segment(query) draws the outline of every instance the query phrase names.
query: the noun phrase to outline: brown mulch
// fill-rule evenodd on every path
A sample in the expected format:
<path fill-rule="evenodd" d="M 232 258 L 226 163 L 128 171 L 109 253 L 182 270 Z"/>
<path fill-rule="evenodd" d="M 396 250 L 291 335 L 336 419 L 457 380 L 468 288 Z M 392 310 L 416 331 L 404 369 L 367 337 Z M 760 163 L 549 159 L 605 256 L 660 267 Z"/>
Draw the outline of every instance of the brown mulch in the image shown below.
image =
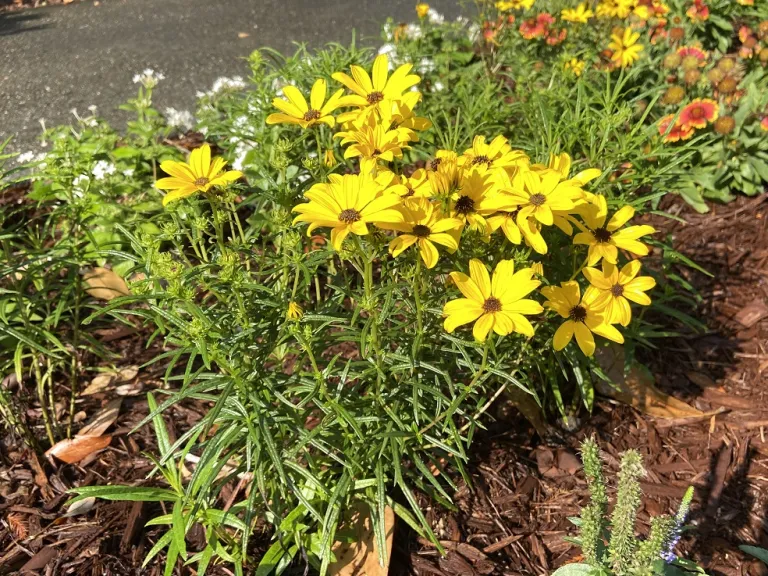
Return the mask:
<path fill-rule="evenodd" d="M 29 8 L 35 8 L 56 5 L 66 5 L 74 3 L 76 0 L 0 0 L 0 14 L 4 11 L 14 11 Z M 98 0 L 95 0 L 95 4 L 98 5 Z"/>
<path fill-rule="evenodd" d="M 768 194 L 758 198 L 740 198 L 703 216 L 673 200 L 663 207 L 687 219 L 686 224 L 653 216 L 653 225 L 672 238 L 677 248 L 714 274 L 714 278 L 680 266 L 678 273 L 698 289 L 701 298 L 696 315 L 707 323 L 710 331 L 657 341 L 658 349 L 638 354 L 652 370 L 661 389 L 705 412 L 720 411 L 696 421 L 654 419 L 608 399 L 598 399 L 592 417 L 583 414 L 580 429 L 572 434 L 563 429 L 543 440 L 514 409 L 502 404 L 497 412 L 498 419 L 475 442 L 468 470 L 474 483 L 471 490 L 461 482 L 454 498 L 458 511 L 450 513 L 422 498 L 423 509 L 449 554 L 442 559 L 434 548 L 398 523 L 391 574 L 424 576 L 541 575 L 578 558 L 578 549 L 563 539 L 576 531 L 566 517 L 577 516 L 587 494 L 577 455 L 579 441 L 590 434 L 598 437 L 611 478 L 615 478 L 620 451 L 635 447 L 643 454 L 648 472 L 643 484 L 646 496 L 639 518 L 640 531 L 647 530 L 649 516 L 673 511 L 688 485 L 697 488 L 690 522 L 696 527 L 685 535 L 680 549 L 703 565 L 710 575 L 740 576 L 765 574 L 759 564 L 743 555 L 736 547 L 744 543 L 768 546 L 768 444 L 763 427 L 768 427 L 768 405 L 763 398 L 768 388 L 768 287 Z M 133 381 L 135 394 L 125 396 L 110 446 L 75 466 L 37 460 L 9 437 L 0 438 L 0 575 L 26 566 L 39 574 L 63 575 L 76 574 L 161 574 L 161 564 L 141 570 L 141 560 L 160 535 L 156 529 L 143 529 L 143 522 L 160 512 L 158 505 L 98 502 L 85 514 L 64 518 L 65 490 L 74 486 L 113 483 L 140 483 L 152 467 L 142 452 L 156 449 L 152 432 L 147 427 L 130 436 L 127 431 L 147 413 L 145 391 L 160 386 L 161 367 L 142 370 Z M 106 330 L 101 336 L 129 364 L 141 365 L 157 352 L 143 348 L 144 334 Z M 173 433 L 178 435 L 201 418 L 207 406 L 191 402 L 175 408 L 165 418 Z M 90 414 L 115 396 L 108 390 L 80 401 L 77 408 Z M 268 544 L 269 534 L 254 539 L 254 558 Z M 188 567 L 176 573 L 194 574 Z M 212 574 L 229 574 L 223 568 Z"/>

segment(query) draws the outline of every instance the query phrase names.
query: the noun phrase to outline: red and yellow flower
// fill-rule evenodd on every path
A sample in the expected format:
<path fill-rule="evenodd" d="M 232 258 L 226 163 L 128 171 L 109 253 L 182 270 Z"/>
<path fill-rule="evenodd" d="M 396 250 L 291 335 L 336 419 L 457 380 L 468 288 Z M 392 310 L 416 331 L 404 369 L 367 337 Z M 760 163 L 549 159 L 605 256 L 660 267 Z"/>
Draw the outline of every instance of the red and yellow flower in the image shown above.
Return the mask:
<path fill-rule="evenodd" d="M 664 137 L 664 142 L 670 143 L 688 139 L 692 137 L 694 129 L 689 126 L 682 125 L 679 120 L 675 121 L 675 114 L 670 114 L 661 119 L 658 127 L 660 135 Z M 669 125 L 674 123 L 671 129 Z"/>
<path fill-rule="evenodd" d="M 698 129 L 705 128 L 707 124 L 713 122 L 717 119 L 719 111 L 719 106 L 715 100 L 704 98 L 696 98 L 682 109 L 679 118 L 679 122 L 684 126 Z"/>
<path fill-rule="evenodd" d="M 693 5 L 686 11 L 686 15 L 694 22 L 702 21 L 706 21 L 709 17 L 709 9 L 706 5 L 703 0 L 694 0 Z"/>

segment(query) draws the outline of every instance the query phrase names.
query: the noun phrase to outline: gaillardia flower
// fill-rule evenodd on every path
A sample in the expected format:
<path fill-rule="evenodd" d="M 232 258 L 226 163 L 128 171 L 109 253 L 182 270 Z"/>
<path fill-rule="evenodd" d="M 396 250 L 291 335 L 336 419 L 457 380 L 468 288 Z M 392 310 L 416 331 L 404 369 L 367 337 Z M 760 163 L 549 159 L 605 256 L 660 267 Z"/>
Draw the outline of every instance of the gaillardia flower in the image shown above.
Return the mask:
<path fill-rule="evenodd" d="M 366 174 L 352 175 L 344 175 L 330 174 L 328 183 L 317 183 L 303 195 L 310 201 L 293 207 L 293 211 L 300 214 L 294 218 L 294 224 L 298 222 L 310 222 L 307 234 L 311 235 L 312 231 L 318 227 L 331 227 L 331 242 L 335 250 L 340 250 L 347 235 L 351 232 L 357 235 L 367 235 L 369 231 L 366 225 L 370 223 L 384 226 L 403 222 L 403 214 L 398 208 L 401 202 L 397 194 L 383 193 L 382 187 Z"/>
<path fill-rule="evenodd" d="M 188 197 L 199 191 L 205 193 L 215 186 L 224 186 L 237 180 L 242 177 L 242 173 L 236 170 L 222 171 L 227 162 L 218 156 L 211 161 L 210 146 L 206 143 L 190 153 L 189 163 L 168 160 L 161 163 L 161 169 L 171 176 L 157 180 L 155 187 L 161 190 L 170 190 L 162 199 L 163 205 Z"/>
<path fill-rule="evenodd" d="M 678 117 L 676 120 L 674 113 L 661 118 L 658 126 L 659 134 L 664 137 L 664 142 L 670 143 L 688 139 L 692 137 L 694 132 L 693 128 L 687 125 L 683 125 Z"/>
<path fill-rule="evenodd" d="M 269 115 L 266 120 L 267 124 L 285 123 L 298 125 L 305 129 L 320 123 L 324 123 L 331 127 L 335 126 L 335 118 L 330 114 L 340 106 L 340 100 L 344 89 L 337 90 L 326 103 L 325 99 L 327 92 L 326 81 L 318 78 L 311 89 L 309 106 L 302 93 L 295 87 L 287 84 L 283 89 L 283 93 L 288 99 L 277 98 L 273 99 L 273 105 L 283 112 Z"/>
<path fill-rule="evenodd" d="M 640 260 L 632 260 L 619 270 L 617 266 L 603 259 L 602 270 L 590 267 L 584 268 L 582 272 L 591 285 L 585 293 L 585 299 L 592 301 L 591 291 L 596 291 L 597 295 L 594 299 L 594 304 L 596 308 L 603 310 L 605 319 L 609 324 L 618 323 L 624 326 L 628 326 L 631 319 L 631 310 L 629 301 L 646 306 L 651 304 L 651 299 L 644 293 L 656 286 L 656 281 L 650 276 L 637 276 L 641 268 Z"/>
<path fill-rule="evenodd" d="M 639 256 L 646 256 L 649 252 L 649 248 L 638 239 L 643 236 L 654 233 L 655 229 L 648 225 L 639 225 L 622 228 L 634 215 L 635 209 L 628 205 L 624 206 L 615 213 L 606 224 L 607 214 L 607 203 L 603 195 L 595 195 L 589 202 L 576 208 L 588 228 L 574 236 L 573 243 L 577 245 L 589 245 L 587 265 L 593 266 L 604 257 L 611 264 L 616 264 L 619 248 Z"/>
<path fill-rule="evenodd" d="M 682 109 L 679 118 L 680 124 L 687 127 L 700 129 L 706 127 L 708 123 L 715 121 L 718 117 L 719 107 L 716 101 L 709 99 L 696 98 Z"/>
<path fill-rule="evenodd" d="M 541 289 L 541 293 L 548 299 L 544 306 L 553 309 L 566 320 L 556 331 L 553 338 L 553 347 L 557 352 L 565 348 L 575 335 L 578 346 L 586 356 L 593 356 L 595 348 L 594 333 L 618 343 L 623 343 L 624 339 L 621 333 L 607 322 L 602 312 L 594 303 L 598 293 L 587 294 L 581 299 L 579 284 L 575 281 L 562 282 L 560 287 L 548 286 Z"/>
<path fill-rule="evenodd" d="M 531 337 L 534 333 L 533 327 L 525 316 L 539 314 L 544 310 L 538 302 L 523 298 L 537 288 L 541 282 L 532 278 L 533 272 L 529 267 L 514 272 L 514 262 L 510 260 L 503 260 L 498 263 L 491 279 L 484 264 L 476 259 L 471 259 L 469 266 L 470 276 L 456 271 L 449 275 L 465 297 L 450 301 L 444 306 L 443 313 L 446 317 L 443 328 L 451 334 L 457 327 L 474 322 L 473 334 L 476 340 L 483 342 L 491 330 L 502 336 L 515 332 Z"/>

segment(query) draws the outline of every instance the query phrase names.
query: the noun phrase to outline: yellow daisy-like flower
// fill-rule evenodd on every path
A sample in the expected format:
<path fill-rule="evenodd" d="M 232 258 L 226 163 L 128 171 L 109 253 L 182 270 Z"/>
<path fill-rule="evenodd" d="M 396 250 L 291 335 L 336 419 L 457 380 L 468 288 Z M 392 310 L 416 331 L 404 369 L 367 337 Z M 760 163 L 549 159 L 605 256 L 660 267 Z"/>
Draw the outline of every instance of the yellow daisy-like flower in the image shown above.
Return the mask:
<path fill-rule="evenodd" d="M 518 210 L 511 211 L 500 211 L 486 219 L 493 233 L 501 227 L 504 234 L 509 241 L 514 244 L 520 244 L 522 240 L 521 231 L 516 221 Z"/>
<path fill-rule="evenodd" d="M 397 195 L 383 192 L 382 187 L 366 174 L 352 175 L 344 175 L 330 174 L 328 183 L 316 184 L 303 195 L 310 201 L 294 207 L 293 211 L 299 213 L 292 222 L 309 222 L 308 235 L 318 227 L 331 227 L 331 243 L 335 250 L 340 250 L 344 240 L 350 232 L 359 235 L 368 235 L 368 223 L 384 226 L 403 222 L 403 214 L 398 208 L 401 202 Z"/>
<path fill-rule="evenodd" d="M 364 68 L 356 65 L 351 66 L 352 77 L 340 72 L 335 73 L 331 76 L 354 93 L 341 98 L 341 105 L 348 106 L 354 106 L 363 109 L 373 106 L 378 107 L 381 101 L 401 98 L 404 92 L 419 82 L 420 76 L 409 74 L 413 64 L 404 64 L 399 67 L 388 78 L 388 57 L 383 54 L 376 57 L 373 64 L 371 77 Z M 350 118 L 356 115 L 352 114 Z"/>
<path fill-rule="evenodd" d="M 608 47 L 612 52 L 611 60 L 622 68 L 627 67 L 639 59 L 640 55 L 644 48 L 643 45 L 636 43 L 640 37 L 639 32 L 635 32 L 628 26 L 622 34 L 612 34 L 610 43 Z"/>
<path fill-rule="evenodd" d="M 563 350 L 575 335 L 578 346 L 586 356 L 592 356 L 595 349 L 594 333 L 618 343 L 623 343 L 624 339 L 621 333 L 613 326 L 606 322 L 603 312 L 595 304 L 596 293 L 587 294 L 581 299 L 579 284 L 575 281 L 562 282 L 560 287 L 548 286 L 541 289 L 541 293 L 548 299 L 544 306 L 553 309 L 562 317 L 567 319 L 556 331 L 553 338 L 553 346 L 556 351 Z"/>
<path fill-rule="evenodd" d="M 422 259 L 427 267 L 431 269 L 438 263 L 439 255 L 434 243 L 445 246 L 451 252 L 458 250 L 458 243 L 455 237 L 447 232 L 462 227 L 462 221 L 452 218 L 444 218 L 439 211 L 426 199 L 415 199 L 401 208 L 405 222 L 384 226 L 402 233 L 390 242 L 389 250 L 393 257 L 397 257 L 410 246 L 416 244 Z"/>
<path fill-rule="evenodd" d="M 495 5 L 498 10 L 503 12 L 505 11 L 522 9 L 527 10 L 531 8 L 534 4 L 535 0 L 503 0 L 501 1 L 497 1 Z"/>
<path fill-rule="evenodd" d="M 587 227 L 574 236 L 573 243 L 577 245 L 589 245 L 587 264 L 592 267 L 603 258 L 613 264 L 617 264 L 618 250 L 620 248 L 638 256 L 646 256 L 649 252 L 649 248 L 638 239 L 643 236 L 654 233 L 655 229 L 648 225 L 631 226 L 621 229 L 634 215 L 635 209 L 628 205 L 621 208 L 606 223 L 607 215 L 607 203 L 603 195 L 594 195 L 590 202 L 576 209 Z"/>
<path fill-rule="evenodd" d="M 222 171 L 227 162 L 219 156 L 211 160 L 210 145 L 206 143 L 192 151 L 189 157 L 189 163 L 168 160 L 161 163 L 161 169 L 171 176 L 157 180 L 155 187 L 161 190 L 170 190 L 161 200 L 164 206 L 171 202 L 188 197 L 199 191 L 205 193 L 215 186 L 224 186 L 237 180 L 242 177 L 242 172 L 234 170 Z"/>
<path fill-rule="evenodd" d="M 570 181 L 561 181 L 560 172 L 553 170 L 534 171 L 532 170 L 523 172 L 513 180 L 513 188 L 504 191 L 505 195 L 510 197 L 514 205 L 519 206 L 518 221 L 532 217 L 542 224 L 548 226 L 553 225 L 554 221 L 553 211 L 568 211 L 574 209 L 574 199 L 580 197 L 582 193 L 581 189 Z"/>
<path fill-rule="evenodd" d="M 487 144 L 484 136 L 478 135 L 474 137 L 472 147 L 465 150 L 463 154 L 457 159 L 460 167 L 494 171 L 516 168 L 520 166 L 527 166 L 529 162 L 528 156 L 522 151 L 512 149 L 505 137 L 499 135 Z"/>
<path fill-rule="evenodd" d="M 418 18 L 422 19 L 422 18 L 426 17 L 429 11 L 430 6 L 426 3 L 418 3 L 415 8 Z"/>
<path fill-rule="evenodd" d="M 476 170 L 472 170 L 464 178 L 459 189 L 452 195 L 451 210 L 451 216 L 460 220 L 473 229 L 485 234 L 490 234 L 491 229 L 485 218 L 500 210 L 514 210 L 514 199 L 507 195 L 498 193 L 493 182 L 484 174 Z"/>
<path fill-rule="evenodd" d="M 656 281 L 652 277 L 646 276 L 636 277 L 641 268 L 640 260 L 632 260 L 619 270 L 617 266 L 603 260 L 601 270 L 590 267 L 583 268 L 583 274 L 591 284 L 585 293 L 585 298 L 589 295 L 591 301 L 592 297 L 591 291 L 597 293 L 594 302 L 596 307 L 603 309 L 606 322 L 611 324 L 616 323 L 627 326 L 631 319 L 631 313 L 630 300 L 641 305 L 651 305 L 651 299 L 644 293 L 656 286 Z"/>
<path fill-rule="evenodd" d="M 593 11 L 589 9 L 585 3 L 583 3 L 578 5 L 575 9 L 563 9 L 561 12 L 561 19 L 569 22 L 580 23 L 587 23 L 589 19 L 593 17 L 594 15 Z"/>
<path fill-rule="evenodd" d="M 574 185 L 581 186 L 585 185 L 602 174 L 601 170 L 594 168 L 588 168 L 579 172 L 572 177 L 569 177 L 572 162 L 570 156 L 566 153 L 562 153 L 558 155 L 554 154 L 550 154 L 549 162 L 547 166 L 550 170 L 554 170 L 559 172 L 561 176 L 561 180 L 571 180 Z"/>
<path fill-rule="evenodd" d="M 535 331 L 525 315 L 539 314 L 544 310 L 538 302 L 523 298 L 537 288 L 541 282 L 532 278 L 534 272 L 528 267 L 515 272 L 513 260 L 504 260 L 498 263 L 491 279 L 485 266 L 480 260 L 472 259 L 469 264 L 470 276 L 456 271 L 449 275 L 465 297 L 447 302 L 442 311 L 445 317 L 444 329 L 451 334 L 457 327 L 474 322 L 473 333 L 476 340 L 484 342 L 491 330 L 502 336 L 515 332 L 531 337 Z"/>
<path fill-rule="evenodd" d="M 337 133 L 334 137 L 342 137 L 341 145 L 352 144 L 345 150 L 344 158 L 360 157 L 365 160 L 382 161 L 390 162 L 395 158 L 402 158 L 403 154 L 402 148 L 408 148 L 407 144 L 401 141 L 398 132 L 394 130 L 387 130 L 381 125 L 373 126 L 367 125 L 355 131 Z"/>
<path fill-rule="evenodd" d="M 395 175 L 388 190 L 397 194 L 403 199 L 422 198 L 426 198 L 432 195 L 431 187 L 427 178 L 427 172 L 423 169 L 418 169 L 410 176 L 399 176 Z"/>
<path fill-rule="evenodd" d="M 334 168 L 337 162 L 332 148 L 325 149 L 323 164 L 328 168 Z"/>
<path fill-rule="evenodd" d="M 570 71 L 574 74 L 574 76 L 578 77 L 582 74 L 586 64 L 583 60 L 580 60 L 576 58 L 573 58 L 569 61 L 565 62 L 564 67 L 565 70 Z"/>
<path fill-rule="evenodd" d="M 288 306 L 286 313 L 286 319 L 293 321 L 299 321 L 303 316 L 303 310 L 300 305 L 295 302 L 291 301 Z"/>
<path fill-rule="evenodd" d="M 326 103 L 327 90 L 326 81 L 318 78 L 311 89 L 309 105 L 299 90 L 295 86 L 288 85 L 283 88 L 283 93 L 288 99 L 277 98 L 273 99 L 273 105 L 283 112 L 269 115 L 266 120 L 267 124 L 285 123 L 298 125 L 305 129 L 320 123 L 324 123 L 331 127 L 335 126 L 335 118 L 330 114 L 339 107 L 343 89 L 336 91 Z"/>

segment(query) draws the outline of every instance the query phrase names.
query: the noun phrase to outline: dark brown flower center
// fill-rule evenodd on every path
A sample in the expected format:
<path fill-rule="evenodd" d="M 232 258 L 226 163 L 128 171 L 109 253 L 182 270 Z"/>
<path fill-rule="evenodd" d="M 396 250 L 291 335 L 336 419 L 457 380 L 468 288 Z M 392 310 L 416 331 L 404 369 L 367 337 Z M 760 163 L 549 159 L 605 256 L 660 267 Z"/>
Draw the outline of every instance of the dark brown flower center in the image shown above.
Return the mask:
<path fill-rule="evenodd" d="M 483 163 L 489 166 L 493 163 L 492 162 L 490 158 L 486 155 L 480 155 L 475 157 L 472 161 L 472 165 L 483 164 Z"/>
<path fill-rule="evenodd" d="M 373 155 L 376 156 L 380 155 L 383 152 L 379 149 L 377 148 L 373 150 Z"/>
<path fill-rule="evenodd" d="M 457 200 L 454 207 L 455 211 L 460 214 L 464 215 L 469 214 L 475 211 L 474 206 L 475 203 L 473 199 L 468 196 L 461 195 Z"/>
<path fill-rule="evenodd" d="M 613 285 L 610 289 L 611 293 L 614 297 L 618 297 L 622 296 L 624 292 L 624 287 L 620 284 L 618 283 Z"/>
<path fill-rule="evenodd" d="M 418 224 L 413 227 L 412 231 L 413 235 L 418 236 L 416 237 L 423 238 L 427 237 L 431 234 L 431 230 L 427 225 Z"/>
<path fill-rule="evenodd" d="M 540 193 L 537 193 L 530 196 L 530 203 L 535 206 L 540 206 L 546 203 L 546 196 Z"/>
<path fill-rule="evenodd" d="M 195 186 L 200 187 L 207 185 L 209 183 L 209 179 L 206 177 L 200 177 L 195 180 L 194 183 Z"/>
<path fill-rule="evenodd" d="M 360 220 L 361 216 L 357 210 L 353 209 L 344 209 L 339 215 L 339 220 L 347 224 L 351 224 Z"/>
<path fill-rule="evenodd" d="M 694 107 L 691 112 L 691 116 L 696 119 L 699 119 L 705 116 L 704 110 L 700 107 Z"/>
<path fill-rule="evenodd" d="M 370 92 L 367 96 L 367 100 L 369 104 L 375 104 L 383 100 L 384 96 L 382 92 L 378 91 Z"/>
<path fill-rule="evenodd" d="M 502 310 L 502 306 L 501 301 L 494 297 L 490 297 L 484 301 L 483 308 L 484 312 L 489 313 L 498 312 Z"/>
<path fill-rule="evenodd" d="M 612 233 L 603 227 L 597 229 L 592 232 L 594 237 L 598 242 L 603 243 L 609 242 L 611 238 Z"/>
<path fill-rule="evenodd" d="M 580 305 L 572 307 L 569 313 L 569 318 L 575 322 L 585 322 L 587 316 L 587 312 L 586 308 Z"/>
<path fill-rule="evenodd" d="M 321 115 L 320 111 L 314 109 L 310 109 L 304 114 L 303 119 L 306 121 L 310 121 L 317 120 Z"/>
<path fill-rule="evenodd" d="M 435 158 L 430 160 L 427 164 L 427 168 L 432 171 L 436 171 L 443 159 L 439 158 Z"/>

